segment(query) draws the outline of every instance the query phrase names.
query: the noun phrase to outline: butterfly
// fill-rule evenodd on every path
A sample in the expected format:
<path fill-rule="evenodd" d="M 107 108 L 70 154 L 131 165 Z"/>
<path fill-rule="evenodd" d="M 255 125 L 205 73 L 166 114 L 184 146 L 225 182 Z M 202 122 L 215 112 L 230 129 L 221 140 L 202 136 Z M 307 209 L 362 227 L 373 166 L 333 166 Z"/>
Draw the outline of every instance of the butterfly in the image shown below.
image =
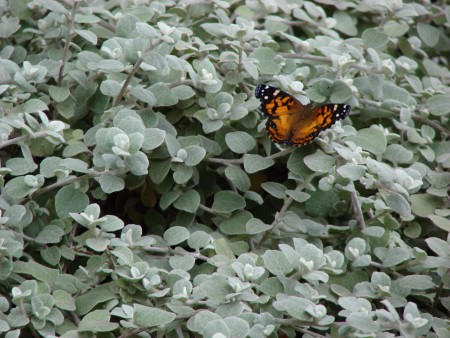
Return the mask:
<path fill-rule="evenodd" d="M 327 104 L 314 107 L 310 104 L 304 105 L 293 96 L 279 89 L 268 85 L 263 84 L 257 86 L 255 90 L 255 95 L 261 102 L 261 110 L 268 118 L 266 124 L 266 130 L 271 140 L 279 144 L 297 146 L 303 146 L 313 141 L 320 133 L 320 132 L 329 128 L 337 121 L 346 118 L 351 110 L 351 106 L 344 104 Z"/>

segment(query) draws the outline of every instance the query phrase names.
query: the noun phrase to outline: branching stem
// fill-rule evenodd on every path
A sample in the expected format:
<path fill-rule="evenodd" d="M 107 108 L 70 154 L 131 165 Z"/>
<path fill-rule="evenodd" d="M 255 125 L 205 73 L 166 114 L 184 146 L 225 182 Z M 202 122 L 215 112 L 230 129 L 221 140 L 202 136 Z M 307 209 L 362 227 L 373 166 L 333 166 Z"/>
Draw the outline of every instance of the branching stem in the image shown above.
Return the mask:
<path fill-rule="evenodd" d="M 118 105 L 121 101 L 127 89 L 127 88 L 133 77 L 139 68 L 144 59 L 143 58 L 143 57 L 145 53 L 150 51 L 156 47 L 164 41 L 161 39 L 156 39 L 147 49 L 143 51 L 134 65 L 132 69 L 129 73 L 119 93 L 114 100 L 112 106 L 114 107 Z"/>
<path fill-rule="evenodd" d="M 0 143 L 0 149 L 12 145 L 16 145 L 22 142 L 29 141 L 27 140 L 42 138 L 48 136 L 47 132 L 45 131 L 39 131 L 31 135 L 25 135 L 21 136 L 11 139 L 1 142 Z"/>

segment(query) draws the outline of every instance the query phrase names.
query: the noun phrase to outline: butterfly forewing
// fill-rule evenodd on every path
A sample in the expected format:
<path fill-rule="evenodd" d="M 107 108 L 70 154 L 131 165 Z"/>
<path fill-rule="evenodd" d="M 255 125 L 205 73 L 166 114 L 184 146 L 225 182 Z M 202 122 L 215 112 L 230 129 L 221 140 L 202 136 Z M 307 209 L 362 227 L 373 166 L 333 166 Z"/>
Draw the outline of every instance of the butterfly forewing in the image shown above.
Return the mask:
<path fill-rule="evenodd" d="M 267 85 L 258 85 L 255 91 L 255 96 L 261 100 L 261 110 L 268 118 L 266 125 L 266 129 L 269 136 L 274 142 L 287 145 L 302 146 L 307 144 L 314 140 L 322 131 L 331 127 L 337 120 L 341 120 L 348 116 L 351 109 L 350 105 L 340 104 L 327 104 L 312 108 L 308 105 L 303 105 L 294 97 L 283 91 Z"/>
<path fill-rule="evenodd" d="M 265 85 L 258 85 L 255 90 L 255 94 L 256 98 L 260 99 L 261 103 L 261 110 L 265 115 L 270 116 L 278 116 L 282 114 L 286 114 L 292 110 L 296 110 L 301 109 L 302 105 L 299 101 L 289 94 L 283 91 L 271 86 Z"/>

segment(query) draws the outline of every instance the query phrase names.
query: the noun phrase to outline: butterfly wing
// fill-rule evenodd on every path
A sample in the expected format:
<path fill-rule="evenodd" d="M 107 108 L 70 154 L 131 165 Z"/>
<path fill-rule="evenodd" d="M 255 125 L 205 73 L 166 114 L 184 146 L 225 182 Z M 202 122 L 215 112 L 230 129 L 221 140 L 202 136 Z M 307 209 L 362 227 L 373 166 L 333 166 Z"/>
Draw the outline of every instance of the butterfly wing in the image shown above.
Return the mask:
<path fill-rule="evenodd" d="M 303 105 L 295 98 L 291 95 L 283 91 L 271 86 L 267 85 L 258 85 L 255 90 L 255 94 L 256 98 L 260 99 L 261 103 L 261 111 L 267 116 L 277 116 L 287 114 L 291 111 L 301 108 Z"/>
<path fill-rule="evenodd" d="M 312 141 L 323 131 L 331 127 L 336 121 L 341 120 L 348 116 L 351 110 L 351 106 L 344 104 L 328 104 L 320 106 L 311 109 L 299 119 L 299 126 L 292 135 L 292 144 L 296 146 L 302 146 Z"/>
<path fill-rule="evenodd" d="M 351 106 L 343 104 L 329 104 L 320 106 L 313 108 L 309 105 L 303 105 L 294 97 L 283 91 L 268 85 L 260 85 L 256 87 L 255 96 L 261 100 L 261 110 L 268 118 L 266 125 L 266 129 L 269 136 L 274 142 L 287 145 L 302 146 L 307 144 L 314 140 L 322 131 L 331 127 L 336 121 L 344 119 L 350 112 Z"/>
<path fill-rule="evenodd" d="M 255 94 L 256 98 L 260 99 L 261 103 L 261 110 L 268 118 L 266 124 L 266 130 L 271 140 L 277 143 L 288 145 L 292 144 L 291 140 L 299 119 L 306 106 L 302 105 L 298 100 L 289 94 L 283 91 L 268 85 L 260 85 L 256 87 Z"/>

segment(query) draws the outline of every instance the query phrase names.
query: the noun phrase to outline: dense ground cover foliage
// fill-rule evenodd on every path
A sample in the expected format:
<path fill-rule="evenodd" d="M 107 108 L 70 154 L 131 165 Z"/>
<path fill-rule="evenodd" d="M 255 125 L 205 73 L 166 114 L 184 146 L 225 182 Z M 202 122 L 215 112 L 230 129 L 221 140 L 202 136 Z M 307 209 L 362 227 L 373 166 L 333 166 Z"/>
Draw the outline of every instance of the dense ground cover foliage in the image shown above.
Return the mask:
<path fill-rule="evenodd" d="M 214 0 L 140 1 L 0 0 L 0 331 L 7 337 L 186 337 L 191 336 L 220 337 L 337 336 L 346 337 L 448 337 L 450 302 L 450 171 L 450 89 L 450 6 L 441 1 L 366 0 L 362 1 Z M 313 143 L 301 148 L 277 146 L 268 139 L 253 88 L 266 82 L 293 94 L 303 103 L 347 103 L 353 107 L 350 116 L 325 132 Z"/>

